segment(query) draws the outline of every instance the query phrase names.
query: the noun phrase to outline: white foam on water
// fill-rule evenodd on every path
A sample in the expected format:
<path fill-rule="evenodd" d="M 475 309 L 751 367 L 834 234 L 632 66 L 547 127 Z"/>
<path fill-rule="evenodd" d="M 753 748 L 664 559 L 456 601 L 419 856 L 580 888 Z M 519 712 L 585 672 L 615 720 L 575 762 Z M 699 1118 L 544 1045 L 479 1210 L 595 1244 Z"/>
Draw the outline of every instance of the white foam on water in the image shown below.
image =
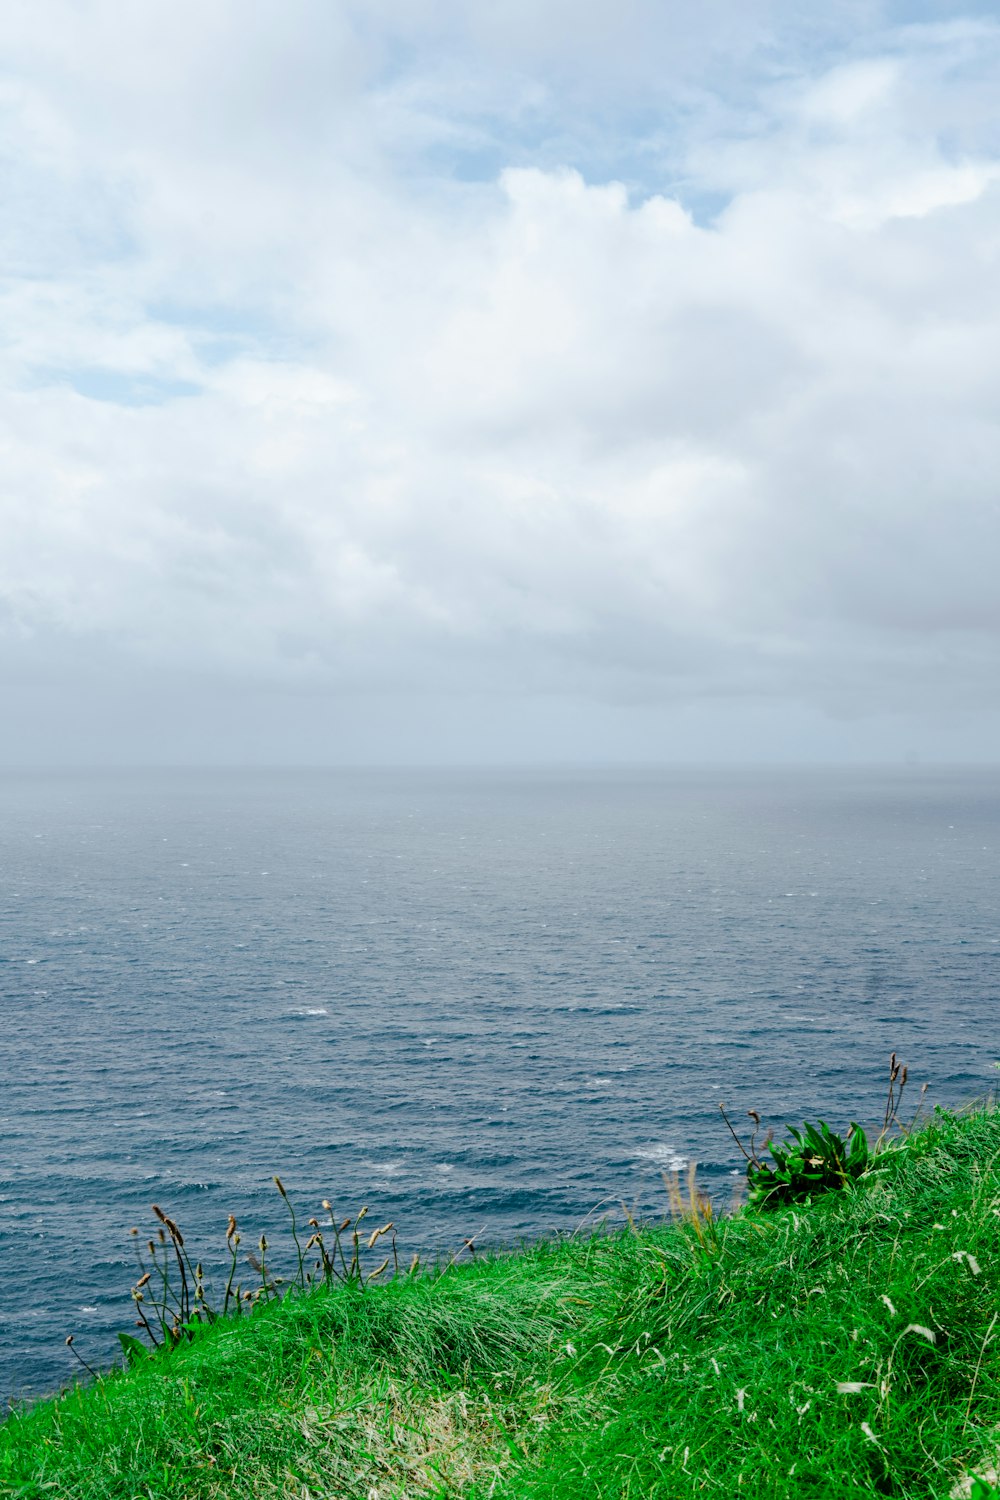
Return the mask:
<path fill-rule="evenodd" d="M 662 1170 L 673 1171 L 682 1171 L 688 1164 L 688 1159 L 667 1142 L 656 1142 L 642 1148 L 637 1149 L 634 1154 L 637 1159 L 650 1162 Z"/>

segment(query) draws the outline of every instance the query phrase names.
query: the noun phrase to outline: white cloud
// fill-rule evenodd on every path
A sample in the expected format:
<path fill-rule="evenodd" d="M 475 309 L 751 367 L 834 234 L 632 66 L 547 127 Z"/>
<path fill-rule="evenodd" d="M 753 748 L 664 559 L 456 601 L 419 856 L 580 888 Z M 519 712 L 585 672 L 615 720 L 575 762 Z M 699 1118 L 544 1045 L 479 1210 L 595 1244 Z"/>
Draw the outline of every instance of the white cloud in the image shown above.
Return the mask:
<path fill-rule="evenodd" d="M 404 28 L 393 6 L 354 15 L 306 1 L 252 18 L 234 4 L 130 6 L 96 1 L 11 8 L 5 20 L 8 77 L 0 85 L 10 192 L 0 354 L 0 661 L 13 676 L 60 669 L 174 682 L 185 675 L 326 692 L 583 695 L 598 702 L 668 704 L 753 695 L 841 714 L 972 708 L 991 692 L 1000 658 L 1000 615 L 992 567 L 1000 537 L 998 471 L 1000 148 L 988 107 L 1000 73 L 1000 29 L 981 22 L 923 28 L 871 31 L 831 58 L 829 29 L 806 46 L 781 5 L 726 12 L 740 66 L 726 75 L 715 47 L 693 26 L 674 70 L 681 115 L 650 80 L 692 10 L 590 5 L 570 28 L 561 7 L 414 7 Z M 671 180 L 628 184 L 589 175 L 594 136 L 576 95 L 603 51 L 616 60 L 594 97 L 613 125 L 622 159 L 670 166 Z M 456 83 L 463 54 L 483 88 L 481 109 Z M 453 173 L 453 152 L 480 153 L 480 176 Z M 845 28 L 874 8 L 841 6 Z"/>

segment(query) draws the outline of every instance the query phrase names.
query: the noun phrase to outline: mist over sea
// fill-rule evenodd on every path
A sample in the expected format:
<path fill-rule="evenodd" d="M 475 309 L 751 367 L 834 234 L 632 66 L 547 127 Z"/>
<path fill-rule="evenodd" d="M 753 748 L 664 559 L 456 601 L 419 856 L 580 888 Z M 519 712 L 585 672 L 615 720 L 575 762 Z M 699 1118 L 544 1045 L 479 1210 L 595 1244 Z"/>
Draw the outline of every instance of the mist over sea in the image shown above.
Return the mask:
<path fill-rule="evenodd" d="M 661 1172 L 695 1157 L 704 1183 L 723 1193 L 740 1160 L 717 1112 L 720 1099 L 739 1117 L 752 1105 L 777 1125 L 820 1114 L 835 1126 L 880 1118 L 886 1059 L 895 1048 L 938 1103 L 958 1103 L 991 1087 L 1000 1050 L 1000 775 L 994 771 L 900 769 L 872 771 L 169 771 L 0 775 L 0 1119 L 0 1391 L 40 1395 L 74 1377 L 67 1333 L 93 1364 L 108 1363 L 131 1320 L 130 1226 L 149 1227 L 151 1202 L 172 1213 L 207 1263 L 221 1257 L 227 1212 L 237 1214 L 248 1248 L 263 1228 L 283 1242 L 275 1171 L 307 1218 L 323 1199 L 397 1222 L 402 1251 L 452 1252 L 468 1234 L 496 1243 L 574 1227 L 589 1214 L 667 1211 Z"/>

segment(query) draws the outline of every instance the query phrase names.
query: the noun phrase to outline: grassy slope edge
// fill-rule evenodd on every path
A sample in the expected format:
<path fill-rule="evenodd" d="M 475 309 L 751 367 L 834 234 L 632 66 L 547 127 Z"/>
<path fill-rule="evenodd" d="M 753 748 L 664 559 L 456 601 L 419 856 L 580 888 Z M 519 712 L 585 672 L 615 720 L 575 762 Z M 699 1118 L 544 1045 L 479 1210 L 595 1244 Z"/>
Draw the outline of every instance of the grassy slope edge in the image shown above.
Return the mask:
<path fill-rule="evenodd" d="M 539 1244 L 522 1252 L 368 1289 L 340 1288 L 274 1304 L 249 1319 L 217 1325 L 175 1353 L 108 1376 L 12 1417 L 0 1428 L 0 1494 L 87 1500 L 318 1497 L 422 1497 L 676 1500 L 691 1495 L 947 1497 L 965 1475 L 991 1469 L 1000 1449 L 1000 1362 L 997 1351 L 1000 1274 L 1000 1113 L 985 1110 L 958 1116 L 939 1114 L 854 1188 L 802 1207 L 732 1216 L 703 1245 L 689 1224 Z"/>

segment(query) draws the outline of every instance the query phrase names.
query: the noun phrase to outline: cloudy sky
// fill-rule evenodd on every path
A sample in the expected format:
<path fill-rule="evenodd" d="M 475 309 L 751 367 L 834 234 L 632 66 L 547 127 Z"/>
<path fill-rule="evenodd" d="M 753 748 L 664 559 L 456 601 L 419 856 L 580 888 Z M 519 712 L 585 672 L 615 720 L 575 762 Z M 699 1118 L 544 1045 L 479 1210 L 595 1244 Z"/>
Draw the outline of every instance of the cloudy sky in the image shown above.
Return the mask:
<path fill-rule="evenodd" d="M 0 760 L 338 762 L 759 759 L 1000 760 L 1000 24 L 993 4 L 898 0 L 403 0 L 6 0 L 0 18 Z"/>

